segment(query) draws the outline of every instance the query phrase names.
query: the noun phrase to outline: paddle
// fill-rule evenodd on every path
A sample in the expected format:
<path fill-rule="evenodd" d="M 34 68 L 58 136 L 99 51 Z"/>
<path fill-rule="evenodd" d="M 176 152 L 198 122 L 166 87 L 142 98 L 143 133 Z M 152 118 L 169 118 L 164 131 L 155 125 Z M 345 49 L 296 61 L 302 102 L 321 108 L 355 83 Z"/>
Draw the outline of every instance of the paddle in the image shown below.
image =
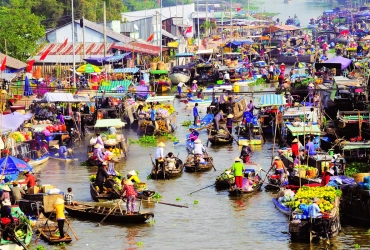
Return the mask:
<path fill-rule="evenodd" d="M 54 212 L 51 212 L 44 225 L 40 230 L 40 232 L 36 239 L 35 238 L 35 243 L 37 243 L 37 242 L 40 237 L 44 227 L 46 226 L 48 221 L 53 213 Z"/>
<path fill-rule="evenodd" d="M 227 128 L 225 130 L 232 138 L 237 144 L 238 146 L 239 142 L 233 137 L 235 136 L 231 135 Z"/>
<path fill-rule="evenodd" d="M 215 185 L 215 183 L 214 183 L 210 185 L 205 187 L 192 192 L 188 195 L 190 195 L 197 192 L 207 188 Z"/>
<path fill-rule="evenodd" d="M 210 163 L 211 163 L 214 170 L 214 171 L 218 171 L 215 169 L 215 167 L 213 163 L 213 159 L 209 156 L 207 151 L 204 152 L 207 154 L 207 155 L 210 161 Z"/>
<path fill-rule="evenodd" d="M 154 168 L 155 176 L 156 174 L 156 180 L 158 180 L 157 171 L 156 172 L 156 167 L 155 163 L 154 163 L 152 158 L 152 154 L 149 154 L 151 159 L 152 164 Z"/>
<path fill-rule="evenodd" d="M 77 242 L 78 238 L 72 227 L 67 219 L 65 219 L 65 220 L 72 232 L 76 239 Z"/>
<path fill-rule="evenodd" d="M 166 205 L 177 207 L 184 208 L 188 208 L 188 206 L 181 205 L 169 203 L 162 202 L 156 201 L 148 201 L 148 203 L 156 203 Z M 140 199 L 141 201 L 144 199 Z"/>
<path fill-rule="evenodd" d="M 117 203 L 108 213 L 97 225 L 98 226 L 100 226 L 101 222 L 102 224 L 106 218 L 120 205 L 121 200 L 120 199 Z"/>

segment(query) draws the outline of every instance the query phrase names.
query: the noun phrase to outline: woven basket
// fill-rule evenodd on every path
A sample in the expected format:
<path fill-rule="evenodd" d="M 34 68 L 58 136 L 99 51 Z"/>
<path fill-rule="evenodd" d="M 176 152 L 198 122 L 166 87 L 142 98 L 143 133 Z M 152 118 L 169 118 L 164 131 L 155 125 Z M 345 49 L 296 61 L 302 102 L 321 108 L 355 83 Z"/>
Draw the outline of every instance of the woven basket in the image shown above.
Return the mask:
<path fill-rule="evenodd" d="M 370 173 L 359 173 L 354 175 L 354 179 L 356 183 L 363 182 L 364 177 L 366 176 L 370 176 Z"/>

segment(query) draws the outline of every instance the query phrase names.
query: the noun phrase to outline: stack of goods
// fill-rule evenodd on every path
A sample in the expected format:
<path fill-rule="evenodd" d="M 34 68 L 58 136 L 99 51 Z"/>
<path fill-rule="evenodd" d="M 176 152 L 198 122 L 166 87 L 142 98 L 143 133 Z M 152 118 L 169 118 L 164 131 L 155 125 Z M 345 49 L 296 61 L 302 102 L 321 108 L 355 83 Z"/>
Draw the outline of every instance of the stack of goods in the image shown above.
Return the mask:
<path fill-rule="evenodd" d="M 338 207 L 339 199 L 342 194 L 341 190 L 337 190 L 333 187 L 328 186 L 320 187 L 312 187 L 304 186 L 299 189 L 295 195 L 293 200 L 284 203 L 284 205 L 292 208 L 292 209 L 298 216 L 297 218 L 303 219 L 308 217 L 308 206 L 312 204 L 314 198 L 319 199 L 317 203 L 323 214 L 330 216 L 330 214 L 335 213 L 334 208 Z"/>
<path fill-rule="evenodd" d="M 60 124 L 62 125 L 50 125 L 46 127 L 46 131 L 47 129 L 50 133 L 61 132 L 66 132 L 67 130 L 66 125 L 64 124 Z"/>
<path fill-rule="evenodd" d="M 156 113 L 161 115 L 163 119 L 169 116 L 175 112 L 173 105 L 169 104 L 158 104 L 154 106 L 154 108 L 156 111 Z M 150 111 L 151 107 L 150 105 L 146 105 L 143 109 L 143 112 L 148 113 L 146 114 L 150 115 Z"/>
<path fill-rule="evenodd" d="M 294 167 L 293 172 L 295 176 L 298 176 L 302 178 L 312 179 L 316 178 L 316 177 L 318 173 L 318 169 L 314 167 L 310 167 L 306 165 L 299 165 Z"/>
<path fill-rule="evenodd" d="M 158 129 L 163 132 L 167 132 L 168 130 L 166 123 L 164 120 L 160 120 L 156 123 L 158 124 Z"/>
<path fill-rule="evenodd" d="M 32 134 L 31 132 L 23 133 L 16 131 L 11 133 L 7 136 L 10 138 L 14 139 L 16 143 L 23 142 L 29 140 L 33 139 L 32 138 Z"/>
<path fill-rule="evenodd" d="M 286 207 L 291 207 L 292 202 L 294 201 L 295 194 L 292 190 L 288 189 L 279 192 L 278 197 L 278 202 L 282 205 Z"/>
<path fill-rule="evenodd" d="M 364 176 L 363 179 L 364 181 L 363 182 L 359 182 L 358 185 L 361 188 L 359 189 L 370 190 L 370 176 Z"/>
<path fill-rule="evenodd" d="M 234 176 L 231 172 L 230 170 L 225 170 L 223 173 L 216 178 L 216 181 L 220 182 L 223 181 L 227 181 L 234 182 L 235 177 Z"/>
<path fill-rule="evenodd" d="M 121 178 L 123 177 L 117 172 L 116 171 L 117 175 L 115 176 L 110 176 L 109 178 L 114 181 L 114 185 L 113 188 L 117 191 L 121 191 L 122 189 Z M 96 178 L 96 175 L 94 174 L 92 175 L 90 175 L 89 180 L 90 178 L 90 182 L 95 182 Z M 103 193 L 105 193 L 105 194 L 109 192 L 109 190 L 104 187 L 104 189 Z M 95 186 L 96 190 L 100 191 L 98 186 Z"/>

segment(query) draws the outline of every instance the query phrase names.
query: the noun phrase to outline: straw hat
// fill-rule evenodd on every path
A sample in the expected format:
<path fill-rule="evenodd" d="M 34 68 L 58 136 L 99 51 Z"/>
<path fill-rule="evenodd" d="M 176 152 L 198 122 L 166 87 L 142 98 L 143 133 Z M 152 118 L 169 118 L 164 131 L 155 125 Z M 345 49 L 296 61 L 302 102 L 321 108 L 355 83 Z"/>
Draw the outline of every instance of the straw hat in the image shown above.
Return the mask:
<path fill-rule="evenodd" d="M 5 175 L 0 175 L 0 180 L 4 180 L 5 179 Z"/>
<path fill-rule="evenodd" d="M 241 162 L 241 159 L 238 157 L 237 157 L 233 160 L 236 162 Z"/>
<path fill-rule="evenodd" d="M 57 198 L 53 204 L 56 205 L 64 204 L 64 200 L 60 198 Z"/>
<path fill-rule="evenodd" d="M 307 85 L 310 87 L 314 87 L 315 86 L 311 83 Z"/>
<path fill-rule="evenodd" d="M 231 114 L 230 114 L 226 117 L 228 118 L 232 118 L 235 117 Z"/>
<path fill-rule="evenodd" d="M 197 80 L 193 80 L 192 84 L 193 83 L 197 83 Z"/>
<path fill-rule="evenodd" d="M 161 142 L 157 144 L 157 147 L 165 147 L 165 144 L 162 142 Z"/>
<path fill-rule="evenodd" d="M 281 63 L 281 65 L 286 65 L 283 63 Z"/>
<path fill-rule="evenodd" d="M 134 170 L 132 170 L 128 172 L 128 175 L 135 176 L 137 175 L 136 171 Z"/>
<path fill-rule="evenodd" d="M 18 185 L 20 183 L 17 181 L 13 181 L 12 184 L 14 185 Z"/>
<path fill-rule="evenodd" d="M 291 142 L 294 143 L 298 143 L 298 139 L 296 138 Z"/>
<path fill-rule="evenodd" d="M 219 113 L 223 114 L 223 111 L 221 110 L 220 109 Z"/>
<path fill-rule="evenodd" d="M 95 143 L 94 148 L 99 148 L 100 146 L 100 144 L 96 144 Z"/>
<path fill-rule="evenodd" d="M 199 139 L 197 139 L 193 142 L 196 144 L 200 144 L 201 142 L 201 140 Z"/>
<path fill-rule="evenodd" d="M 33 126 L 32 125 L 31 123 L 28 123 L 24 125 L 25 128 L 29 128 Z"/>
<path fill-rule="evenodd" d="M 8 185 L 4 185 L 2 188 L 3 191 L 7 191 L 10 192 L 11 191 Z"/>
<path fill-rule="evenodd" d="M 125 180 L 124 181 L 124 185 L 133 185 L 132 181 L 127 179 Z"/>
<path fill-rule="evenodd" d="M 23 176 L 24 175 L 31 173 L 27 170 L 23 172 Z"/>
<path fill-rule="evenodd" d="M 11 206 L 11 203 L 9 199 L 6 199 L 1 203 L 5 206 Z"/>
<path fill-rule="evenodd" d="M 279 160 L 280 159 L 277 155 L 276 157 L 275 155 L 274 160 Z"/>

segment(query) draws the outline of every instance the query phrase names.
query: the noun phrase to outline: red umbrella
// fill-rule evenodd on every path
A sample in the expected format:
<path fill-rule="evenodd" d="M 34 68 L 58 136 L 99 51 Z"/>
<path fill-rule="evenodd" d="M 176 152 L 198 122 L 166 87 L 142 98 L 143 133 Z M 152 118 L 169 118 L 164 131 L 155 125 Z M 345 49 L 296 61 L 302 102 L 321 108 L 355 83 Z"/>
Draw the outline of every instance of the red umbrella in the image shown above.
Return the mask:
<path fill-rule="evenodd" d="M 339 33 L 342 35 L 348 35 L 349 33 L 349 31 L 348 30 L 344 30 Z"/>

